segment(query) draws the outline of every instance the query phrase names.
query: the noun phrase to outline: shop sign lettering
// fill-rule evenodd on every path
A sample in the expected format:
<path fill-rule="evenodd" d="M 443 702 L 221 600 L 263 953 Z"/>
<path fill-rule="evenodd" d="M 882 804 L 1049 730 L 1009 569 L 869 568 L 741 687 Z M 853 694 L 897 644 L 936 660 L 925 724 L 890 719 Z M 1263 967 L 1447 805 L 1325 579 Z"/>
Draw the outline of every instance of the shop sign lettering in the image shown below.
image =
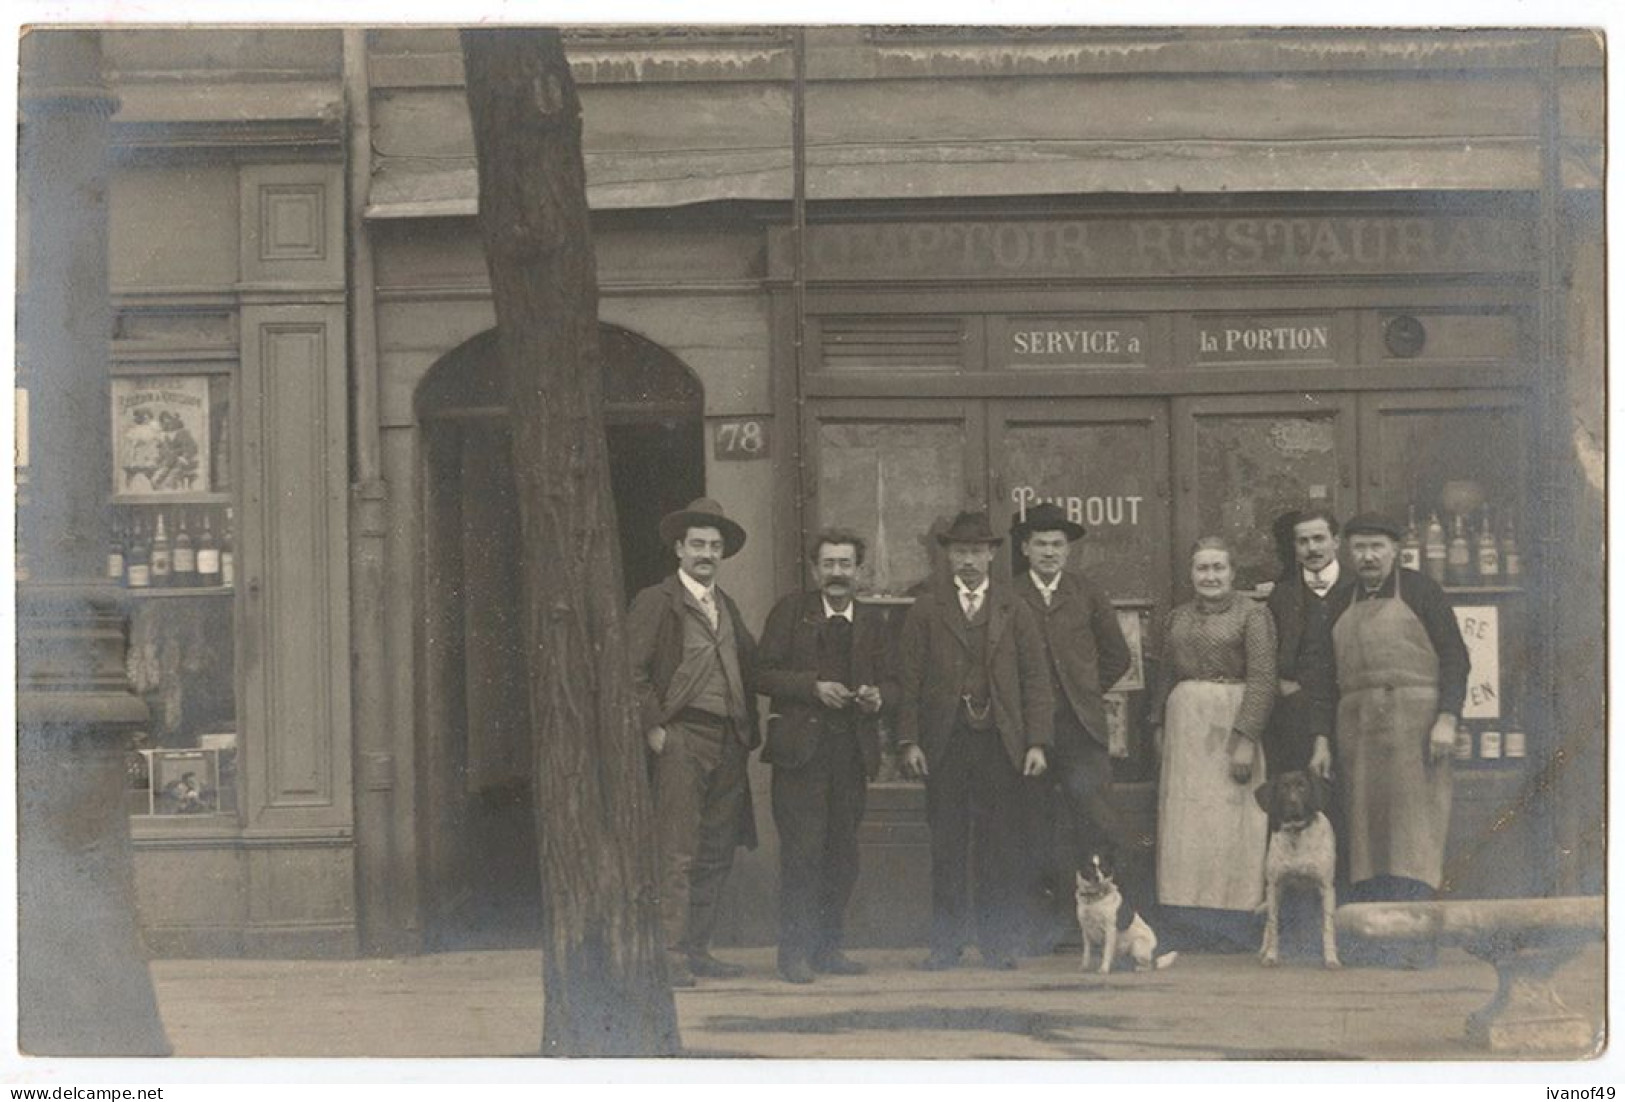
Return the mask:
<path fill-rule="evenodd" d="M 1329 323 L 1294 321 L 1277 324 L 1246 324 L 1207 326 L 1197 329 L 1197 358 L 1202 361 L 1315 360 L 1331 360 L 1331 327 Z"/>
<path fill-rule="evenodd" d="M 1147 337 L 1145 323 L 1139 319 L 1099 321 L 1083 318 L 1010 318 L 1005 346 L 1008 362 L 1017 366 L 1104 363 L 1136 363 L 1144 361 Z"/>
<path fill-rule="evenodd" d="M 1028 509 L 1041 502 L 1050 502 L 1063 509 L 1069 520 L 1093 528 L 1112 526 L 1136 526 L 1140 524 L 1141 506 L 1145 499 L 1143 495 L 1040 495 L 1035 487 L 1023 485 L 1013 489 L 1011 495 L 1019 520 L 1024 520 Z"/>
<path fill-rule="evenodd" d="M 1527 270 L 1536 262 L 1529 226 L 1483 215 L 1443 216 L 1376 216 L 1096 219 L 1050 222 L 942 222 L 812 226 L 808 232 L 808 276 L 815 279 L 958 278 L 975 275 L 1046 276 L 1095 276 L 1177 274 L 1336 274 L 1382 272 L 1495 272 Z M 775 247 L 775 274 L 787 276 L 790 254 L 788 237 Z"/>

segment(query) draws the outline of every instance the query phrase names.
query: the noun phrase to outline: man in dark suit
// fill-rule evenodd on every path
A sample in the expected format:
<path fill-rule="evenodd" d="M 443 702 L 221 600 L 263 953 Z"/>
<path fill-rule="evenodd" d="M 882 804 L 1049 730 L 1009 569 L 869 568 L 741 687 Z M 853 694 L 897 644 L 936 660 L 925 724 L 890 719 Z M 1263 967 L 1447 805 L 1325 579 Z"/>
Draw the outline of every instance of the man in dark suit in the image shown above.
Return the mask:
<path fill-rule="evenodd" d="M 782 978 L 795 985 L 813 982 L 815 972 L 857 976 L 867 970 L 842 952 L 844 914 L 858 875 L 858 831 L 865 805 L 867 783 L 879 769 L 878 714 L 897 700 L 885 622 L 878 609 L 854 601 L 857 574 L 864 560 L 865 540 L 851 531 L 826 528 L 811 543 L 812 570 L 818 589 L 784 596 L 768 616 L 758 655 L 758 690 L 772 698 L 762 759 L 772 766 L 772 810 L 780 838 L 779 971 Z"/>
<path fill-rule="evenodd" d="M 1133 867 L 1141 852 L 1112 802 L 1108 727 L 1103 694 L 1130 669 L 1131 655 L 1109 596 L 1086 575 L 1066 569 L 1072 543 L 1086 534 L 1084 526 L 1069 519 L 1060 507 L 1046 501 L 1025 512 L 1012 527 L 1012 539 L 1020 548 L 1030 568 L 1013 582 L 1017 593 L 1034 612 L 1045 633 L 1050 681 L 1055 698 L 1054 737 L 1044 791 L 1031 801 L 1037 820 L 1035 828 L 1047 837 L 1055 812 L 1048 790 L 1051 783 L 1061 797 L 1062 843 L 1054 852 L 1042 845 L 1035 848 L 1036 868 L 1050 896 L 1063 898 L 1064 907 L 1040 906 L 1035 933 L 1039 951 L 1046 951 L 1052 939 L 1047 929 L 1060 920 L 1070 924 L 1072 872 L 1088 854 L 1108 847 L 1119 855 L 1119 867 Z M 1126 898 L 1135 893 L 1125 876 L 1121 886 Z"/>
<path fill-rule="evenodd" d="M 1279 692 L 1264 735 L 1265 766 L 1270 776 L 1308 769 L 1329 778 L 1332 761 L 1331 743 L 1337 707 L 1332 625 L 1353 597 L 1354 582 L 1339 564 L 1339 523 L 1329 509 L 1319 505 L 1289 513 L 1296 562 L 1273 587 L 1267 602 L 1276 626 Z"/>
<path fill-rule="evenodd" d="M 720 561 L 739 552 L 746 534 L 712 499 L 700 499 L 662 519 L 660 533 L 679 559 L 677 573 L 637 594 L 628 615 L 627 636 L 634 683 L 651 763 L 660 855 L 660 906 L 668 982 L 674 987 L 693 987 L 696 976 L 726 978 L 744 973 L 740 966 L 715 959 L 708 950 L 718 901 L 738 844 L 754 848 L 756 835 L 745 763 L 758 740 L 754 677 L 755 645 L 734 602 L 716 585 Z"/>
<path fill-rule="evenodd" d="M 1042 631 L 1031 609 L 1007 587 L 991 585 L 991 563 L 1002 538 L 992 533 L 986 513 L 964 512 L 937 538 L 946 549 L 952 578 L 918 596 L 905 621 L 902 637 L 898 745 L 904 775 L 925 777 L 928 824 L 931 836 L 933 913 L 930 954 L 921 967 L 933 971 L 956 967 L 968 938 L 971 916 L 971 857 L 974 837 L 975 935 L 985 964 L 994 969 L 1014 969 L 1023 937 L 1021 887 L 1024 835 L 1022 778 L 1043 775 L 1052 732 L 1053 702 Z"/>

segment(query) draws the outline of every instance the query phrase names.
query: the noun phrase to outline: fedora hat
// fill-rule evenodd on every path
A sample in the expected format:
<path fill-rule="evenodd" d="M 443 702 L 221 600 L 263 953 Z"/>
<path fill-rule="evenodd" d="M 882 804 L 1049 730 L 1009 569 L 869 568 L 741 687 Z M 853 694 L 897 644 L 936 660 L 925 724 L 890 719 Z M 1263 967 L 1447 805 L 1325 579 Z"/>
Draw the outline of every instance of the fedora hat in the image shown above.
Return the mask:
<path fill-rule="evenodd" d="M 1086 532 L 1085 526 L 1069 519 L 1061 508 L 1053 502 L 1042 502 L 1029 509 L 1011 525 L 1012 539 L 1018 542 L 1034 532 L 1061 531 L 1070 542 L 1081 538 Z"/>
<path fill-rule="evenodd" d="M 740 525 L 726 517 L 720 504 L 713 499 L 701 498 L 693 501 L 683 509 L 675 511 L 665 516 L 660 523 L 659 533 L 663 542 L 670 544 L 683 539 L 688 529 L 694 527 L 715 527 L 721 532 L 724 543 L 723 558 L 733 557 L 746 543 L 746 532 Z"/>
<path fill-rule="evenodd" d="M 1003 537 L 994 533 L 990 526 L 988 516 L 985 512 L 965 511 L 960 513 L 946 529 L 936 536 L 938 543 L 945 546 L 955 543 L 976 543 L 994 545 L 1003 543 Z"/>

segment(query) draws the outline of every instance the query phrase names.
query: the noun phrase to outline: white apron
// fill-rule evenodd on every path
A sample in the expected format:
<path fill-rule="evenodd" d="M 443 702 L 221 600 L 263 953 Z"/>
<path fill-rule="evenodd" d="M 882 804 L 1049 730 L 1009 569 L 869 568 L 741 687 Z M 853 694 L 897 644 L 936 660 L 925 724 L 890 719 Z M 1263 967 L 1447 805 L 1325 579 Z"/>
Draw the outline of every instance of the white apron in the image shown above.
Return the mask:
<path fill-rule="evenodd" d="M 1187 680 L 1175 685 L 1166 706 L 1159 800 L 1158 897 L 1161 904 L 1250 911 L 1262 902 L 1264 862 L 1268 839 L 1268 818 L 1253 796 L 1253 788 L 1264 780 L 1265 768 L 1263 750 L 1255 741 L 1251 782 L 1240 785 L 1230 777 L 1231 730 L 1246 690 L 1243 683 Z"/>

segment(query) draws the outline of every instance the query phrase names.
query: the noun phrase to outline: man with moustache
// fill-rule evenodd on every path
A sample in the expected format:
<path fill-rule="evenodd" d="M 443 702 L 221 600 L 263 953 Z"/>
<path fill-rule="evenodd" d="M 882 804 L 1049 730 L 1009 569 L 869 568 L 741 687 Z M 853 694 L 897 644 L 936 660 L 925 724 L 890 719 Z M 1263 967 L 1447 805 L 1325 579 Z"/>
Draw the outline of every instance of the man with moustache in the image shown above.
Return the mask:
<path fill-rule="evenodd" d="M 1103 694 L 1129 670 L 1132 658 L 1109 596 L 1085 574 L 1066 570 L 1072 543 L 1085 535 L 1084 526 L 1069 519 L 1059 506 L 1046 501 L 1025 512 L 1012 527 L 1012 534 L 1030 568 L 1013 582 L 1016 592 L 1034 612 L 1045 636 L 1048 672 L 1055 701 L 1053 739 L 1045 781 L 1052 780 L 1061 798 L 1063 851 L 1053 853 L 1044 845 L 1055 810 L 1048 798 L 1031 800 L 1042 834 L 1035 847 L 1039 873 L 1071 908 L 1072 873 L 1088 853 L 1110 848 L 1130 863 L 1139 849 L 1112 802 L 1109 734 Z M 1124 877 L 1125 921 L 1138 906 Z M 1044 917 L 1038 917 L 1038 950 L 1048 949 Z"/>
<path fill-rule="evenodd" d="M 1332 765 L 1331 737 L 1337 712 L 1331 626 L 1353 598 L 1354 581 L 1341 570 L 1339 523 L 1325 506 L 1313 506 L 1284 515 L 1281 524 L 1290 526 L 1295 562 L 1271 591 L 1267 603 L 1276 627 L 1278 696 L 1263 737 L 1267 770 L 1270 776 L 1306 769 L 1329 779 Z"/>
<path fill-rule="evenodd" d="M 897 699 L 885 622 L 878 609 L 854 601 L 857 574 L 865 558 L 865 540 L 851 531 L 831 527 L 818 533 L 810 544 L 812 573 L 818 589 L 785 595 L 769 614 L 758 654 L 758 690 L 772 698 L 762 759 L 772 766 L 772 809 L 780 840 L 778 973 L 789 984 L 812 983 L 816 974 L 859 975 L 867 968 L 842 952 L 844 914 L 858 876 L 858 831 L 865 805 L 867 783 L 879 769 L 878 715 Z"/>
<path fill-rule="evenodd" d="M 974 871 L 974 935 L 986 967 L 1014 970 L 1023 935 L 1020 874 L 1023 866 L 1022 778 L 1043 775 L 1051 742 L 1054 705 L 1041 627 L 1029 606 L 1007 587 L 991 585 L 991 564 L 1002 538 L 992 533 L 986 512 L 962 512 L 937 539 L 946 549 L 951 578 L 918 596 L 905 621 L 902 635 L 898 747 L 903 774 L 924 778 L 932 860 L 932 919 L 930 952 L 921 967 L 932 972 L 956 967 L 971 934 Z"/>
<path fill-rule="evenodd" d="M 1344 530 L 1357 579 L 1351 601 L 1332 626 L 1338 698 L 1335 754 L 1347 843 L 1351 902 L 1431 899 L 1439 886 L 1451 805 L 1451 763 L 1457 722 L 1465 696 L 1470 659 L 1450 603 L 1438 585 L 1423 575 L 1396 566 L 1401 530 L 1391 518 L 1368 512 L 1349 521 Z M 1431 952 L 1397 962 L 1414 966 L 1430 962 Z"/>
<path fill-rule="evenodd" d="M 695 977 L 728 978 L 743 974 L 743 967 L 716 959 L 709 951 L 717 904 L 738 844 L 753 848 L 756 838 L 745 763 L 758 740 L 754 679 L 755 645 L 734 602 L 716 585 L 720 561 L 737 553 L 745 543 L 745 532 L 712 499 L 700 499 L 662 519 L 659 532 L 678 558 L 679 570 L 662 582 L 639 593 L 629 611 L 626 630 L 634 684 L 650 759 L 660 853 L 660 909 L 668 982 L 673 987 L 694 987 Z"/>

